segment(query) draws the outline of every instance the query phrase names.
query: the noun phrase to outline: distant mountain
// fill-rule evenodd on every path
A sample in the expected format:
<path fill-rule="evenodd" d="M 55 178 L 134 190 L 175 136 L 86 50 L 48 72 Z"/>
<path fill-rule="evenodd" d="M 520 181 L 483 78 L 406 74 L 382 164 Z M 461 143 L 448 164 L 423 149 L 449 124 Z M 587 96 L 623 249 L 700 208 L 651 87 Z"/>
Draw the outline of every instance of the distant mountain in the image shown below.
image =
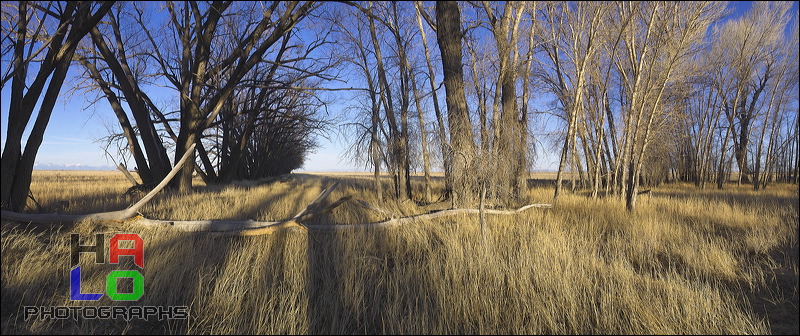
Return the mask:
<path fill-rule="evenodd" d="M 44 163 L 38 163 L 38 162 L 34 164 L 33 170 L 38 170 L 113 170 L 116 168 L 109 166 L 92 166 L 80 164 L 66 164 Z"/>

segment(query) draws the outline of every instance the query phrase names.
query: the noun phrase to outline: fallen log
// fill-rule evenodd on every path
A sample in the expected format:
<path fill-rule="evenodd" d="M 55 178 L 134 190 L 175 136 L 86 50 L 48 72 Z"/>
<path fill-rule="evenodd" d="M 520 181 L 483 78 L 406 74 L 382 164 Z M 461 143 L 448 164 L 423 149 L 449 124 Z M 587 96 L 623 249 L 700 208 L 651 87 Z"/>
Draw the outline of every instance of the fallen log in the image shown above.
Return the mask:
<path fill-rule="evenodd" d="M 361 228 L 386 228 L 397 227 L 412 222 L 429 220 L 456 215 L 471 214 L 480 214 L 480 209 L 462 208 L 443 210 L 428 213 L 397 218 L 394 218 L 380 222 L 354 224 L 332 225 L 307 225 L 307 229 L 322 230 L 345 230 Z M 552 208 L 552 204 L 530 204 L 514 210 L 496 210 L 488 209 L 484 210 L 485 214 L 500 215 L 513 215 L 532 208 Z"/>
<path fill-rule="evenodd" d="M 272 233 L 277 230 L 292 227 L 299 227 L 304 230 L 308 230 L 298 223 L 292 220 L 278 221 L 231 220 L 202 220 L 180 221 L 149 219 L 142 217 L 130 221 L 129 224 L 137 226 L 150 227 L 168 227 L 188 232 L 200 232 L 229 233 L 247 235 L 243 233 L 253 230 L 260 230 L 266 234 Z"/>
<path fill-rule="evenodd" d="M 81 215 L 55 214 L 27 214 L 2 210 L 2 219 L 16 221 L 42 224 L 65 223 L 74 223 L 85 221 L 147 227 L 171 227 L 179 230 L 191 232 L 210 232 L 248 236 L 270 234 L 278 230 L 294 227 L 307 231 L 306 227 L 300 224 L 331 211 L 351 198 L 351 196 L 345 196 L 323 208 L 320 204 L 339 185 L 340 181 L 336 181 L 332 186 L 324 190 L 310 203 L 301 211 L 291 218 L 283 221 L 226 220 L 169 220 L 149 219 L 139 215 L 135 212 L 159 190 L 175 175 L 171 173 L 159 186 L 132 207 L 119 211 Z M 125 215 L 133 209 L 133 215 Z M 183 164 L 187 155 L 178 164 Z M 172 170 L 177 173 L 177 168 Z"/>
<path fill-rule="evenodd" d="M 302 223 L 328 212 L 350 199 L 350 195 L 341 198 L 322 210 L 309 214 L 303 211 L 289 220 L 278 221 L 230 220 L 200 220 L 186 221 L 158 220 L 139 217 L 125 223 L 132 225 L 150 227 L 158 226 L 169 227 L 188 232 L 205 232 L 244 236 L 268 235 L 279 230 L 295 227 L 305 231 L 313 230 L 330 231 L 337 231 L 368 228 L 378 228 L 382 229 L 396 227 L 416 221 L 423 221 L 456 215 L 471 214 L 478 214 L 481 210 L 465 208 L 443 210 L 429 213 L 391 219 L 379 222 L 352 224 L 328 225 L 303 225 Z M 530 204 L 514 210 L 484 210 L 486 214 L 499 215 L 513 215 L 532 208 L 551 208 L 552 204 Z"/>
<path fill-rule="evenodd" d="M 126 209 L 117 211 L 80 215 L 58 214 L 26 214 L 2 210 L 2 219 L 7 220 L 44 224 L 63 223 L 75 223 L 83 221 L 96 222 L 104 222 L 132 226 L 155 227 L 169 227 L 188 232 L 208 232 L 228 235 L 251 236 L 271 234 L 276 231 L 295 227 L 306 231 L 310 229 L 317 230 L 331 231 L 348 230 L 362 228 L 391 228 L 412 222 L 430 220 L 443 217 L 465 214 L 478 214 L 482 211 L 478 209 L 453 209 L 437 211 L 429 213 L 389 219 L 381 222 L 334 225 L 307 225 L 302 224 L 331 211 L 352 198 L 345 196 L 323 208 L 321 206 L 322 201 L 329 196 L 338 185 L 340 181 L 336 181 L 333 185 L 323 191 L 301 211 L 291 218 L 280 221 L 228 220 L 190 220 L 186 221 L 150 219 L 137 215 L 137 211 L 167 184 L 176 174 L 194 148 L 194 144 L 175 166 L 169 174 L 154 189 L 135 204 Z M 551 208 L 552 204 L 530 204 L 514 210 L 483 210 L 485 214 L 502 215 L 513 215 L 532 208 Z M 385 214 L 390 212 L 371 205 L 362 200 L 358 200 L 358 205 Z"/>
<path fill-rule="evenodd" d="M 312 213 L 307 213 L 305 209 L 291 219 L 280 221 L 228 220 L 193 220 L 183 221 L 150 219 L 139 216 L 125 220 L 104 221 L 120 223 L 127 225 L 147 227 L 168 227 L 189 232 L 205 232 L 244 236 L 267 235 L 279 230 L 295 227 L 306 230 L 336 231 L 369 228 L 391 228 L 418 221 L 423 221 L 456 215 L 471 214 L 479 214 L 481 210 L 465 208 L 443 210 L 429 213 L 391 219 L 379 222 L 352 224 L 328 225 L 306 225 L 300 224 L 330 211 L 350 199 L 350 195 L 341 198 L 323 209 Z M 69 222 L 76 222 L 68 219 L 78 218 L 85 219 L 87 215 L 54 215 L 22 214 L 3 211 L 3 219 L 36 223 Z M 552 204 L 530 204 L 514 210 L 484 210 L 486 214 L 499 215 L 513 215 L 532 208 L 551 208 Z M 311 203 L 308 208 L 315 203 Z"/>

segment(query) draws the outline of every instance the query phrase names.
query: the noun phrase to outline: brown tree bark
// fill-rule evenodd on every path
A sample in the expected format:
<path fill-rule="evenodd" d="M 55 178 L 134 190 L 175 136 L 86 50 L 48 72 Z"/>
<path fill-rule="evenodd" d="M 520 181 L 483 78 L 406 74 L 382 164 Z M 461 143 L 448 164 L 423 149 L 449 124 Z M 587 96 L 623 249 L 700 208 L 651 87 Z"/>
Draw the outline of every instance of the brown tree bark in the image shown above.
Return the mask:
<path fill-rule="evenodd" d="M 136 140 L 136 146 L 131 147 L 133 156 L 136 160 L 139 174 L 145 184 L 156 183 L 164 178 L 171 168 L 166 150 L 151 118 L 151 110 L 147 103 L 151 99 L 140 89 L 138 80 L 129 66 L 127 60 L 130 56 L 124 46 L 120 31 L 119 22 L 110 14 L 109 23 L 116 41 L 117 50 L 111 50 L 98 28 L 92 29 L 90 33 L 96 49 L 111 71 L 118 87 L 124 96 L 133 116 L 144 147 L 144 153 Z M 116 115 L 121 126 L 125 129 L 124 124 L 130 123 L 124 113 L 121 115 L 115 111 Z M 92 76 L 97 84 L 102 87 L 101 81 L 103 80 L 100 73 L 95 71 Z M 108 93 L 104 90 L 107 98 L 113 107 L 114 103 Z M 145 152 L 148 159 L 144 161 Z M 128 139 L 130 145 L 132 139 Z"/>
<path fill-rule="evenodd" d="M 453 150 L 452 161 L 453 188 L 452 207 L 460 207 L 470 203 L 476 199 L 474 189 L 475 183 L 474 178 L 471 174 L 474 163 L 475 147 L 472 134 L 472 128 L 468 113 L 464 88 L 462 54 L 462 36 L 460 12 L 457 3 L 446 1 L 436 1 L 437 38 L 442 60 L 451 142 Z"/>
<path fill-rule="evenodd" d="M 445 180 L 445 197 L 449 197 L 452 189 L 452 178 L 451 174 L 452 170 L 452 157 L 444 123 L 438 99 L 435 77 L 427 40 L 427 34 L 422 23 L 423 11 L 418 0 L 414 2 L 417 16 L 417 21 L 421 36 L 424 49 L 430 87 L 433 103 L 434 112 L 437 122 L 437 128 L 439 139 L 441 153 L 442 157 Z"/>
<path fill-rule="evenodd" d="M 427 139 L 425 124 L 425 119 L 423 110 L 421 106 L 421 98 L 419 94 L 415 77 L 412 74 L 411 79 L 411 85 L 417 111 L 419 124 L 421 147 L 423 159 L 424 182 L 423 191 L 423 201 L 430 204 L 432 198 L 431 191 L 430 158 L 429 157 Z M 406 64 L 409 68 L 409 72 L 411 72 L 410 65 L 409 67 L 406 59 Z"/>

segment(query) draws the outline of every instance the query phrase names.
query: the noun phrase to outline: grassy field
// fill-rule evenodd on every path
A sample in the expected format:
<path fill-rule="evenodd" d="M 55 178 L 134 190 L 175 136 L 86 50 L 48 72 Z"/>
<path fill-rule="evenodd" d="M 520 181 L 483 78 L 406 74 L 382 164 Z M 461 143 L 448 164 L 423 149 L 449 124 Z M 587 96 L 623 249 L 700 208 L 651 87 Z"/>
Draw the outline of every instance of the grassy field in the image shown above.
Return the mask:
<path fill-rule="evenodd" d="M 107 296 L 94 303 L 72 302 L 69 296 L 69 233 L 78 232 L 87 238 L 96 232 L 122 232 L 111 228 L 84 223 L 69 227 L 52 228 L 2 221 L 2 333 L 113 334 L 123 333 L 396 334 L 798 334 L 798 192 L 797 185 L 773 185 L 757 193 L 747 186 L 700 190 L 686 184 L 669 184 L 652 189 L 633 214 L 625 211 L 623 202 L 612 198 L 593 200 L 579 194 L 568 194 L 553 209 L 532 209 L 515 216 L 488 216 L 487 238 L 482 238 L 477 215 L 466 215 L 409 224 L 395 229 L 331 232 L 290 230 L 259 237 L 230 237 L 182 232 L 167 228 L 131 228 L 123 231 L 139 233 L 145 241 L 145 295 L 137 302 L 111 301 Z M 192 194 L 161 193 L 141 211 L 145 217 L 161 219 L 239 219 L 282 220 L 296 214 L 337 178 L 344 182 L 328 199 L 352 195 L 402 216 L 446 208 L 446 202 L 424 205 L 413 202 L 378 202 L 368 179 L 344 175 L 299 174 L 287 181 L 252 187 L 230 186 L 201 186 Z M 39 205 L 30 204 L 38 212 L 80 213 L 122 209 L 137 200 L 123 195 L 129 185 L 120 172 L 62 172 L 35 172 L 32 191 Z M 189 306 L 190 319 L 169 321 L 79 320 L 43 321 L 22 319 L 22 306 L 73 306 L 79 305 Z M 386 219 L 385 215 L 370 212 L 349 202 L 310 224 L 366 223 Z M 110 264 L 93 265 L 85 254 L 84 292 L 103 292 Z M 525 196 L 529 203 L 550 202 L 552 188 L 534 187 Z"/>

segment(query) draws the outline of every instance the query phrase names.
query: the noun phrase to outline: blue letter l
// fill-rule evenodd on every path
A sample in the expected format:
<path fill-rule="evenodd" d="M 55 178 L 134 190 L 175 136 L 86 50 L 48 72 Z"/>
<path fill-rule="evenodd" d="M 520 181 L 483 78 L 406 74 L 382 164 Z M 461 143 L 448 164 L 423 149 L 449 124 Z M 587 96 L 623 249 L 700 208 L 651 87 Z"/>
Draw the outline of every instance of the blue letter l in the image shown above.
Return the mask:
<path fill-rule="evenodd" d="M 70 296 L 71 300 L 91 301 L 95 301 L 100 299 L 104 294 L 81 293 L 80 289 L 81 283 L 81 277 L 80 266 L 78 266 L 70 272 L 70 284 L 71 282 L 70 291 Z"/>

